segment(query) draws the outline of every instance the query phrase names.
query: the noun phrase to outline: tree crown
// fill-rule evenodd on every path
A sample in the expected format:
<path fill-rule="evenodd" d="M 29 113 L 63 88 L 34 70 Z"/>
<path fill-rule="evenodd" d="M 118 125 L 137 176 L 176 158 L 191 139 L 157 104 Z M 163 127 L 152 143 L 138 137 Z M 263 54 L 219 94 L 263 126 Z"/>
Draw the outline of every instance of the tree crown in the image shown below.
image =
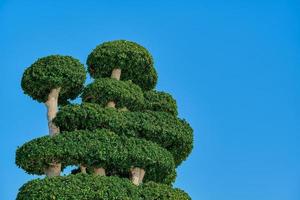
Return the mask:
<path fill-rule="evenodd" d="M 75 99 L 81 91 L 86 78 L 86 74 L 84 66 L 80 61 L 70 56 L 50 55 L 39 59 L 26 69 L 23 75 L 21 83 L 22 88 L 24 91 L 24 93 L 30 96 L 34 99 L 40 102 L 46 102 L 49 94 L 51 90 L 57 88 L 61 88 L 59 95 L 59 103 L 63 103 L 70 99 Z"/>
<path fill-rule="evenodd" d="M 90 74 L 93 78 L 110 77 L 112 70 L 118 68 L 122 70 L 121 76 L 121 80 L 130 80 L 141 87 L 142 89 L 147 90 L 154 88 L 156 84 L 157 80 L 157 75 L 155 70 L 153 66 L 153 59 L 150 53 L 145 48 L 134 42 L 123 40 L 114 40 L 116 41 L 105 42 L 97 46 L 89 55 L 87 60 L 88 70 Z"/>

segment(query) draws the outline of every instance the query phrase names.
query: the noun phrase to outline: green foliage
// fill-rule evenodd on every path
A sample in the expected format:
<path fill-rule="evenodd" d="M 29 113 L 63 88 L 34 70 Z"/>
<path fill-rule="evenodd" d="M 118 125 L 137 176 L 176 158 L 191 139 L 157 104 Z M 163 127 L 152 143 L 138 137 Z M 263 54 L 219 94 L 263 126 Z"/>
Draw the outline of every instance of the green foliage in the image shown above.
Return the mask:
<path fill-rule="evenodd" d="M 168 175 L 175 171 L 174 161 L 172 155 L 165 149 L 156 144 L 146 140 L 131 137 L 119 136 L 112 132 L 105 130 L 97 130 L 95 131 L 81 131 L 65 132 L 54 137 L 46 136 L 32 140 L 17 149 L 16 156 L 16 164 L 31 174 L 36 174 L 40 175 L 44 173 L 44 169 L 48 167 L 48 163 L 57 162 L 62 164 L 62 166 L 79 165 L 81 164 L 90 167 L 94 167 L 115 168 L 129 173 L 131 166 L 140 167 L 146 170 L 147 180 L 166 183 L 166 181 L 170 181 Z"/>
<path fill-rule="evenodd" d="M 137 77 L 133 80 L 132 81 L 136 84 L 140 86 L 143 90 L 147 91 L 152 89 L 156 87 L 158 77 L 156 69 L 153 67 L 151 67 L 149 72 L 144 74 L 138 74 L 133 76 Z"/>
<path fill-rule="evenodd" d="M 32 180 L 22 186 L 18 195 L 17 200 L 68 200 L 140 200 L 192 200 L 184 191 L 178 189 L 174 189 L 169 186 L 151 182 L 138 186 L 133 185 L 129 180 L 116 177 L 104 177 L 89 175 L 79 174 L 77 175 L 71 175 L 63 177 L 57 177 Z"/>
<path fill-rule="evenodd" d="M 129 180 L 122 179 L 115 177 L 104 177 L 89 175 L 77 174 L 79 175 L 71 175 L 64 177 L 57 177 L 33 180 L 22 186 L 16 200 L 111 200 L 115 199 L 126 200 L 138 200 L 140 195 L 137 187 L 132 184 Z"/>
<path fill-rule="evenodd" d="M 96 103 L 101 105 L 101 106 L 105 107 L 109 101 L 114 101 L 118 108 L 126 107 L 130 110 L 135 110 L 139 109 L 143 106 L 144 102 L 144 97 L 141 88 L 130 81 L 119 81 L 114 79 L 108 78 L 99 78 L 101 79 L 96 79 L 93 83 L 89 84 L 83 91 L 82 98 L 84 102 Z"/>
<path fill-rule="evenodd" d="M 152 91 L 147 91 L 144 93 L 145 103 L 145 109 L 149 110 L 156 111 L 168 112 L 174 115 L 178 115 L 176 102 L 170 94 L 163 92 L 156 91 L 150 90 Z"/>
<path fill-rule="evenodd" d="M 85 103 L 81 105 L 68 105 L 61 108 L 53 122 L 58 125 L 62 131 L 68 131 L 79 130 L 83 129 L 92 130 L 99 128 L 105 128 L 115 132 L 116 134 L 137 137 L 152 141 L 160 145 L 170 151 L 174 157 L 176 165 L 179 165 L 189 154 L 191 152 L 193 140 L 193 130 L 186 121 L 179 119 L 173 115 L 163 112 L 146 111 L 144 112 L 126 112 L 108 108 L 103 108 L 99 105 L 95 104 Z"/>
<path fill-rule="evenodd" d="M 106 176 L 117 176 L 123 178 L 127 178 L 127 179 L 131 178 L 131 174 L 130 173 L 129 174 L 127 168 L 126 170 L 112 166 L 107 166 L 109 167 L 105 168 Z M 163 183 L 168 185 L 172 185 L 175 180 L 177 175 L 176 170 L 172 170 L 164 179 Z M 155 179 L 157 180 L 161 178 L 154 178 L 155 174 L 154 168 L 149 168 L 147 171 L 143 180 L 144 183 L 151 181 Z M 71 174 L 76 174 L 81 173 L 80 167 L 76 167 L 78 168 L 74 168 L 71 172 Z M 86 171 L 88 175 L 89 174 L 93 174 L 94 172 L 92 167 L 87 167 Z"/>
<path fill-rule="evenodd" d="M 115 41 L 105 42 L 97 46 L 88 57 L 87 62 L 89 74 L 94 78 L 110 77 L 113 69 L 118 68 L 122 69 L 121 76 L 121 80 L 130 80 L 145 90 L 149 90 L 155 87 L 157 80 L 157 75 L 155 70 L 153 66 L 153 59 L 149 52 L 143 47 L 136 43 L 124 40 L 117 40 Z"/>
<path fill-rule="evenodd" d="M 170 188 L 170 186 L 162 184 L 158 184 L 153 182 L 148 182 L 148 183 L 141 185 L 141 199 L 148 200 L 191 200 L 191 199 L 183 190 Z"/>
<path fill-rule="evenodd" d="M 65 103 L 69 99 L 75 99 L 81 91 L 86 78 L 86 73 L 83 65 L 76 59 L 70 56 L 51 55 L 51 56 L 44 57 L 39 59 L 28 68 L 25 71 L 23 75 L 21 85 L 25 93 L 32 97 L 34 99 L 40 102 L 44 102 L 46 101 L 51 90 L 56 88 L 61 87 L 61 90 L 59 96 L 59 103 Z"/>
<path fill-rule="evenodd" d="M 16 200 L 122 200 L 187 200 L 191 199 L 184 191 L 170 187 L 176 177 L 175 167 L 181 164 L 191 152 L 193 145 L 193 131 L 189 124 L 184 120 L 177 118 L 178 113 L 176 102 L 170 94 L 153 90 L 157 82 L 157 73 L 153 65 L 153 59 L 150 53 L 143 47 L 136 43 L 124 40 L 115 40 L 98 45 L 90 54 L 87 59 L 88 71 L 95 80 L 83 90 L 86 74 L 84 67 L 78 60 L 68 56 L 53 55 L 41 58 L 24 71 L 21 85 L 25 93 L 40 102 L 46 102 L 51 89 L 61 88 L 59 95 L 59 104 L 68 106 L 61 107 L 54 122 L 60 129 L 61 133 L 53 137 L 46 136 L 35 139 L 18 148 L 16 154 L 16 164 L 30 174 L 42 175 L 51 163 L 62 163 L 62 169 L 68 166 L 87 166 L 87 174 L 83 174 L 77 169 L 72 171 L 73 175 L 33 180 L 23 185 L 20 190 Z M 130 180 L 130 170 L 133 166 L 145 169 L 146 173 L 143 182 L 140 186 L 133 185 Z M 82 92 L 83 105 L 70 105 L 69 100 L 75 99 Z M 95 168 L 104 167 L 107 177 L 92 175 Z M 120 81 L 110 78 L 113 69 L 121 69 Z M 130 111 L 105 107 L 109 101 L 114 101 L 117 108 L 127 107 Z"/>
<path fill-rule="evenodd" d="M 129 110 L 134 111 L 140 110 L 141 111 L 146 110 L 166 112 L 176 115 L 178 114 L 176 102 L 171 95 L 165 92 L 153 91 L 155 90 L 146 91 L 143 93 L 140 87 L 130 81 L 119 81 L 114 79 L 108 78 L 99 78 L 84 88 L 82 95 L 83 102 L 91 103 L 95 103 L 105 107 L 109 101 L 115 101 L 117 108 L 127 107 Z"/>

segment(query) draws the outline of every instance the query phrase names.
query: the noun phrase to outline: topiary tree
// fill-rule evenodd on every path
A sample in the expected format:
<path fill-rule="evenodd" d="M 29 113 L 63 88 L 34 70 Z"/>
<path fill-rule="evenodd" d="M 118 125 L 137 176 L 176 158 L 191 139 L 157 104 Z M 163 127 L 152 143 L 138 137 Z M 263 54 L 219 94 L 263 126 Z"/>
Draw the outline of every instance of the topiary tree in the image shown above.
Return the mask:
<path fill-rule="evenodd" d="M 92 77 L 98 79 L 96 78 L 110 77 L 119 80 L 130 80 L 145 90 L 149 90 L 154 88 L 156 84 L 157 80 L 157 74 L 153 66 L 153 59 L 151 55 L 145 48 L 141 46 L 136 43 L 124 40 L 116 40 L 118 41 L 106 42 L 96 47 L 88 57 L 87 62 L 89 72 Z"/>
<path fill-rule="evenodd" d="M 45 57 L 39 59 L 26 69 L 23 75 L 21 83 L 22 88 L 25 94 L 27 94 L 39 102 L 45 103 L 47 110 L 47 117 L 48 121 L 49 133 L 52 137 L 59 133 L 59 128 L 53 122 L 57 112 L 58 104 L 64 104 L 70 99 L 75 99 L 81 91 L 86 78 L 86 75 L 84 67 L 78 60 L 71 57 L 71 56 L 52 55 Z M 54 161 L 45 166 L 45 172 L 47 176 L 59 176 L 61 169 L 61 164 Z"/>
<path fill-rule="evenodd" d="M 176 178 L 176 169 L 189 155 L 193 146 L 193 130 L 186 121 L 178 118 L 176 102 L 170 94 L 154 90 L 157 79 L 152 57 L 145 48 L 133 42 L 121 40 L 106 42 L 96 47 L 88 57 L 87 62 L 89 73 L 95 80 L 84 88 L 81 95 L 83 103 L 63 105 L 55 117 L 50 123 L 62 132 L 54 137 L 46 136 L 35 139 L 18 148 L 16 154 L 16 164 L 30 174 L 42 175 L 46 173 L 50 163 L 60 163 L 62 169 L 68 166 L 77 166 L 70 175 L 33 180 L 22 186 L 18 195 L 17 200 L 73 199 L 88 200 L 128 199 L 139 200 L 186 200 L 190 198 L 184 191 L 170 187 Z M 70 98 L 74 98 L 80 93 L 83 81 L 78 80 L 81 66 L 65 74 L 63 58 L 55 56 L 35 64 L 25 71 L 22 83 L 25 92 L 41 102 L 47 102 L 51 93 L 57 94 L 58 102 L 64 103 Z M 65 77 L 78 77 L 73 79 L 71 88 L 70 79 Z M 82 84 L 74 89 L 75 82 Z M 44 90 L 37 88 L 41 83 Z M 42 74 L 40 66 L 44 66 Z M 36 74 L 33 68 L 38 69 Z M 26 82 L 33 86 L 27 86 Z M 60 67 L 55 63 L 60 63 Z"/>

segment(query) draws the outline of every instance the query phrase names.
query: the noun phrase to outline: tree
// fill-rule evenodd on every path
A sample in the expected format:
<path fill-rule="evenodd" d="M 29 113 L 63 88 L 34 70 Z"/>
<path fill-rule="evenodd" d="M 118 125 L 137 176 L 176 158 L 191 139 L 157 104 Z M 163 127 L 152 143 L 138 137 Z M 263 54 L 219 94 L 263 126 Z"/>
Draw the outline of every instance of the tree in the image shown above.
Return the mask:
<path fill-rule="evenodd" d="M 48 121 L 49 133 L 52 137 L 59 133 L 59 128 L 53 122 L 57 112 L 58 104 L 64 104 L 70 99 L 76 98 L 83 88 L 86 76 L 84 67 L 78 60 L 68 56 L 52 55 L 45 57 L 39 59 L 29 67 L 25 71 L 23 75 L 21 85 L 25 93 L 32 97 L 36 101 L 45 103 L 47 110 L 47 117 Z M 54 161 L 47 164 L 50 165 L 44 169 L 47 176 L 59 176 L 61 169 L 61 164 Z"/>
<path fill-rule="evenodd" d="M 150 53 L 143 47 L 133 42 L 122 40 L 103 43 L 95 48 L 87 58 L 88 71 L 95 80 L 84 88 L 81 95 L 82 103 L 61 106 L 55 118 L 51 118 L 51 123 L 62 131 L 54 137 L 46 136 L 35 139 L 18 148 L 16 154 L 16 164 L 30 174 L 42 175 L 45 173 L 44 169 L 54 160 L 64 168 L 68 166 L 79 166 L 69 175 L 34 180 L 27 183 L 21 187 L 17 199 L 22 200 L 33 199 L 37 200 L 52 199 L 104 199 L 118 199 L 149 200 L 164 199 L 184 200 L 190 198 L 184 191 L 172 188 L 172 184 L 176 177 L 176 169 L 189 155 L 193 146 L 193 130 L 186 121 L 178 118 L 176 102 L 170 94 L 154 90 L 157 80 L 157 76 Z M 60 79 L 62 84 L 51 84 L 47 81 L 52 71 L 50 67 L 46 74 L 25 71 L 22 82 L 31 80 L 30 84 L 35 86 L 23 90 L 41 102 L 47 102 L 49 95 L 54 88 L 60 92 L 69 85 L 69 78 L 63 79 L 60 75 L 65 73 L 56 73 L 54 80 Z M 37 85 L 47 84 L 52 86 L 47 86 L 48 93 L 41 95 L 41 91 L 37 89 Z M 62 95 L 58 100 L 64 102 L 71 97 Z M 82 89 L 78 89 L 71 98 L 75 98 Z M 75 76 L 68 74 L 68 78 Z"/>

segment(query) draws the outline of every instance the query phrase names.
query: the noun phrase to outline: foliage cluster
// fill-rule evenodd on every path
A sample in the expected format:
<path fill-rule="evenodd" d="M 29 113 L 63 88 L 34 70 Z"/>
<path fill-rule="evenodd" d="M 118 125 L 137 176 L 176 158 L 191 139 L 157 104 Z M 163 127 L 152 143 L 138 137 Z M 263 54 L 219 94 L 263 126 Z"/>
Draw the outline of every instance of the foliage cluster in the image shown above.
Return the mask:
<path fill-rule="evenodd" d="M 152 90 L 150 91 L 146 91 L 144 94 L 145 101 L 145 105 L 144 109 L 148 110 L 157 111 L 167 112 L 173 114 L 173 115 L 177 115 L 178 114 L 177 109 L 177 105 L 175 99 L 169 94 L 165 92 L 155 91 L 156 90 Z"/>
<path fill-rule="evenodd" d="M 117 177 L 104 177 L 89 175 L 78 174 L 76 175 L 71 175 L 63 177 L 57 177 L 42 179 L 35 179 L 23 185 L 20 190 L 16 200 L 52 200 L 56 199 L 63 200 L 110 200 L 114 199 L 131 200 L 191 200 L 191 198 L 183 191 L 179 189 L 174 189 L 167 185 L 149 182 L 137 187 L 131 183 L 128 179 L 124 179 Z"/>
<path fill-rule="evenodd" d="M 147 180 L 165 183 L 169 180 L 169 176 L 175 169 L 174 161 L 172 155 L 167 150 L 152 142 L 143 139 L 133 138 L 134 137 L 119 136 L 112 132 L 105 130 L 98 130 L 94 131 L 81 131 L 65 132 L 54 137 L 46 136 L 38 138 L 26 143 L 17 149 L 16 156 L 16 164 L 30 174 L 35 174 L 40 175 L 44 174 L 44 170 L 48 165 L 50 163 L 61 163 L 63 167 L 73 165 L 83 165 L 89 167 L 115 168 L 121 171 L 126 171 L 129 173 L 131 167 L 141 167 L 147 171 Z"/>
<path fill-rule="evenodd" d="M 84 130 L 108 129 L 116 133 L 116 134 L 141 138 L 157 143 L 168 150 L 173 154 L 176 165 L 179 165 L 188 156 L 192 149 L 193 137 L 193 131 L 187 122 L 165 112 L 150 111 L 138 112 L 131 112 L 119 111 L 115 109 L 104 108 L 99 105 L 89 103 L 85 103 L 80 105 L 68 105 L 61 108 L 54 121 L 63 131 Z"/>
<path fill-rule="evenodd" d="M 144 90 L 149 90 L 154 88 L 157 82 L 157 74 L 153 66 L 153 59 L 150 53 L 145 48 L 134 42 L 123 40 L 114 40 L 116 41 L 105 42 L 95 48 L 88 57 L 87 62 L 89 74 L 94 78 L 99 78 L 110 77 L 112 70 L 117 68 L 121 69 L 121 80 L 130 80 L 141 87 Z"/>
<path fill-rule="evenodd" d="M 109 78 L 99 78 L 92 83 L 85 87 L 82 96 L 83 102 L 96 103 L 105 107 L 109 101 L 114 101 L 119 109 L 125 107 L 131 110 L 137 110 L 142 108 L 144 104 L 144 100 L 143 93 L 140 87 L 130 81 L 119 81 L 115 79 Z"/>
<path fill-rule="evenodd" d="M 34 99 L 40 102 L 46 102 L 49 94 L 51 90 L 56 88 L 61 87 L 59 95 L 59 103 L 62 104 L 66 103 L 70 99 L 75 99 L 81 92 L 83 88 L 86 77 L 85 67 L 80 62 L 80 61 L 70 56 L 52 55 L 45 57 L 39 59 L 26 69 L 23 75 L 22 79 L 21 84 L 23 91 Z"/>
<path fill-rule="evenodd" d="M 142 111 L 147 110 L 167 112 L 177 116 L 177 105 L 175 100 L 169 93 L 152 90 L 143 92 L 140 87 L 130 81 L 119 81 L 114 79 L 108 78 L 99 78 L 92 83 L 86 86 L 81 95 L 83 102 L 94 103 L 101 105 L 103 107 L 105 107 L 109 101 L 115 101 L 117 108 L 121 108 L 125 107 L 132 111 Z"/>

